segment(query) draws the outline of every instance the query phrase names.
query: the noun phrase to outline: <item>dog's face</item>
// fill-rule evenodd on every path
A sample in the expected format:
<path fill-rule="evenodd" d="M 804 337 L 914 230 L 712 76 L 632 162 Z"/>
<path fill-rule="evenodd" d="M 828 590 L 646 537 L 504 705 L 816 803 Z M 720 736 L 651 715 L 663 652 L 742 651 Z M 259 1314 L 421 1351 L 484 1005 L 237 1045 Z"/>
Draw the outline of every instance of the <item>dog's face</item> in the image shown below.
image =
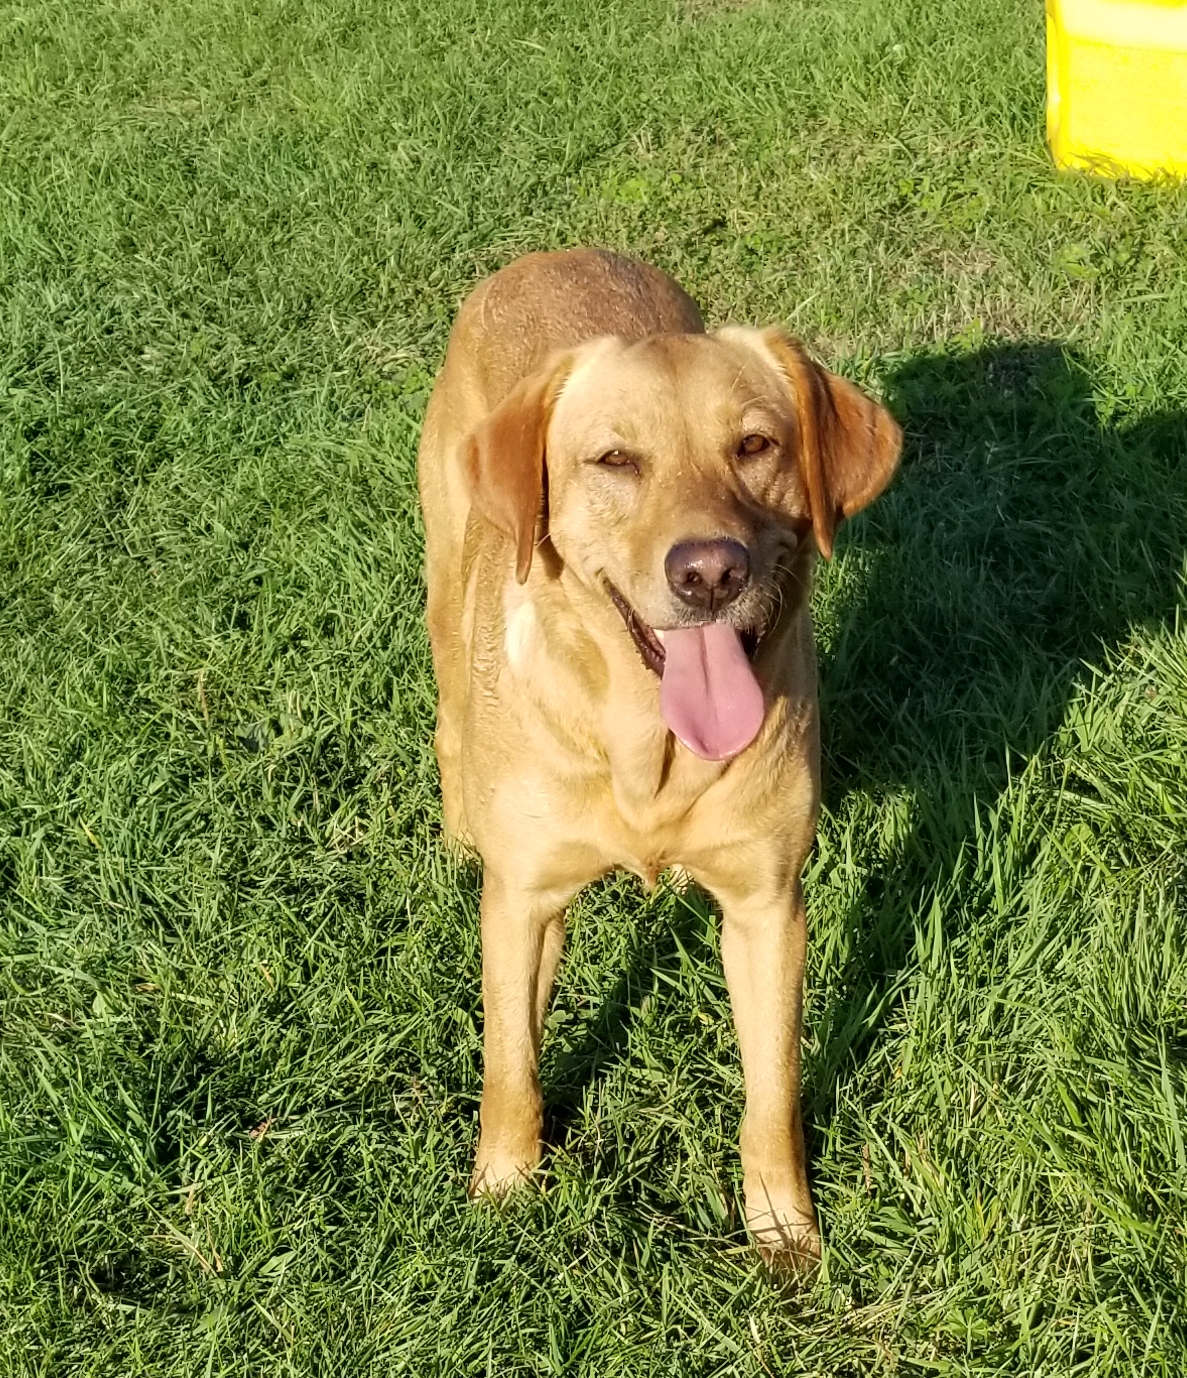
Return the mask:
<path fill-rule="evenodd" d="M 617 607 L 645 663 L 663 678 L 683 740 L 702 755 L 730 755 L 751 739 L 762 716 L 744 664 L 779 610 L 781 577 L 806 541 L 829 553 L 836 524 L 877 496 L 894 471 L 902 437 L 892 418 L 851 384 L 820 369 L 781 333 L 731 329 L 712 334 L 656 336 L 631 343 L 612 338 L 596 339 L 556 359 L 519 385 L 471 437 L 468 459 L 475 500 L 488 519 L 514 536 L 519 580 L 526 580 L 542 511 L 550 540 L 564 566 Z M 721 717 L 735 719 L 733 731 L 718 730 Z"/>
<path fill-rule="evenodd" d="M 655 337 L 631 344 L 600 340 L 577 355 L 553 408 L 546 444 L 548 532 L 560 558 L 588 583 L 623 601 L 647 628 L 661 631 L 721 620 L 752 636 L 761 634 L 777 607 L 779 567 L 811 532 L 811 508 L 795 463 L 798 434 L 790 390 L 773 365 L 744 340 L 700 335 Z"/>

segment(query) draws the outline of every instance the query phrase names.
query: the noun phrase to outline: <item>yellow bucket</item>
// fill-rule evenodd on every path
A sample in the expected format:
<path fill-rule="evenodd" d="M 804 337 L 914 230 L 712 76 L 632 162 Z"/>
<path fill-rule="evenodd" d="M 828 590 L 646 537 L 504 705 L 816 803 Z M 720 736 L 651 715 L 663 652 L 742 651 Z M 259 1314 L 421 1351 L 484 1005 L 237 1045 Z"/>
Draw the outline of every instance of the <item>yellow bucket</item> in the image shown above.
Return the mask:
<path fill-rule="evenodd" d="M 1047 133 L 1051 150 L 1057 165 L 1085 169 L 1111 176 L 1187 175 L 1187 0 L 1047 0 Z"/>

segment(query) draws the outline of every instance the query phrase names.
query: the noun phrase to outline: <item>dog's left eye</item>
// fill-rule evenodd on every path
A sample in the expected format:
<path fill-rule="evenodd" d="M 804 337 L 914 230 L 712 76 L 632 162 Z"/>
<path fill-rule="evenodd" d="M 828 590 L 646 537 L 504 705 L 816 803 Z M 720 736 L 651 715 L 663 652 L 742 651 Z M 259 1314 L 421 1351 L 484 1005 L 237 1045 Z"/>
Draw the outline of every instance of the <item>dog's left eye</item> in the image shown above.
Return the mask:
<path fill-rule="evenodd" d="M 616 449 L 605 453 L 597 459 L 596 464 L 603 467 L 632 470 L 638 474 L 639 466 L 633 455 L 625 451 Z"/>
<path fill-rule="evenodd" d="M 754 457 L 764 453 L 772 447 L 773 442 L 765 435 L 754 433 L 744 437 L 738 447 L 738 454 L 742 457 Z"/>

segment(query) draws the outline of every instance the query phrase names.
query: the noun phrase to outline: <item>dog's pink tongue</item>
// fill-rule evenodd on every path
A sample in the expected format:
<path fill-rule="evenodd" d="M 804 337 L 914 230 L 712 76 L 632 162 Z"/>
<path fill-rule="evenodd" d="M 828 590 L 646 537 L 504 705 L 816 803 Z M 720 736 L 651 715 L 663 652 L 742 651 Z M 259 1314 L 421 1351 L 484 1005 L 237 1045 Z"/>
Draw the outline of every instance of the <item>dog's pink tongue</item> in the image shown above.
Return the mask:
<path fill-rule="evenodd" d="M 764 709 L 762 690 L 754 676 L 737 632 L 725 623 L 713 623 L 704 626 L 666 630 L 664 636 L 665 661 L 662 678 L 660 703 L 663 719 L 680 741 L 697 755 L 710 760 L 725 760 L 737 754 L 755 738 L 763 721 Z"/>

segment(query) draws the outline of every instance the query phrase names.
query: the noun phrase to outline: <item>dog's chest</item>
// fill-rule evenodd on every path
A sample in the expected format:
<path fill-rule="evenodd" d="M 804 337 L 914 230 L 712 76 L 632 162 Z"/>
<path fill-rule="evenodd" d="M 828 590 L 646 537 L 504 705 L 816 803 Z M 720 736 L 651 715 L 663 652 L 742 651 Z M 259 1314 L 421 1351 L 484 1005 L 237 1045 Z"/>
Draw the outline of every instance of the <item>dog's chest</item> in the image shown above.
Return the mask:
<path fill-rule="evenodd" d="M 636 752 L 630 772 L 613 772 L 606 782 L 601 813 L 606 823 L 607 862 L 638 874 L 650 886 L 667 868 L 686 863 L 741 821 L 741 811 L 724 764 L 699 760 L 680 748 L 668 737 L 657 752 Z"/>

